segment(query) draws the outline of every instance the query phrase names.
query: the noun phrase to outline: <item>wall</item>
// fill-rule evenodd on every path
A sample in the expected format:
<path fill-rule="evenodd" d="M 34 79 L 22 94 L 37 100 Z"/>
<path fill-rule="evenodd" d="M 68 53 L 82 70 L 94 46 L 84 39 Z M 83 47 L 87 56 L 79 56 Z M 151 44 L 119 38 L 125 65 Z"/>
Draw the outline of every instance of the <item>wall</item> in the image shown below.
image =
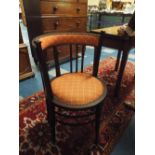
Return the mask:
<path fill-rule="evenodd" d="M 88 5 L 98 5 L 100 0 L 88 0 Z M 134 0 L 119 0 L 122 1 L 126 2 L 130 2 L 134 3 Z M 108 1 L 109 0 L 107 0 L 107 1 Z"/>
<path fill-rule="evenodd" d="M 88 5 L 98 5 L 99 4 L 99 0 L 88 0 Z"/>

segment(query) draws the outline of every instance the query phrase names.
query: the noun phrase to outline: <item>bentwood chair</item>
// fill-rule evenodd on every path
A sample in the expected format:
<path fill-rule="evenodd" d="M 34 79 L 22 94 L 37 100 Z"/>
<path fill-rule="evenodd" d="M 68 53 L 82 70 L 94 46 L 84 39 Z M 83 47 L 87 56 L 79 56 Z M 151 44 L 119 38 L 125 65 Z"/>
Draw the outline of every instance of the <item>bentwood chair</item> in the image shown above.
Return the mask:
<path fill-rule="evenodd" d="M 46 98 L 47 114 L 47 118 L 49 123 L 51 127 L 52 135 L 52 140 L 53 144 L 56 144 L 55 129 L 55 125 L 56 121 L 68 125 L 81 125 L 89 123 L 93 121 L 95 122 L 95 129 L 96 133 L 95 144 L 98 145 L 99 141 L 99 137 L 100 117 L 102 104 L 107 92 L 107 89 L 105 83 L 100 81 L 97 77 L 100 56 L 101 50 L 101 39 L 100 35 L 89 33 L 51 33 L 49 34 L 42 35 L 33 39 L 33 45 L 35 49 L 38 59 L 38 63 L 40 70 Z M 61 75 L 59 59 L 59 53 L 58 48 L 62 45 L 68 45 L 70 50 L 69 52 L 70 54 L 69 61 L 70 59 L 70 73 L 68 73 Z M 83 72 L 84 58 L 86 47 L 87 45 L 94 47 L 94 59 L 92 75 Z M 56 77 L 52 79 L 49 78 L 48 71 L 45 60 L 46 50 L 50 48 L 53 53 L 54 57 L 56 73 Z M 70 118 L 74 119 L 80 118 L 80 120 L 86 120 L 83 122 L 65 122 L 65 119 L 62 120 L 58 119 L 58 116 L 62 116 L 65 118 Z M 78 50 L 81 50 L 81 71 L 78 71 Z M 66 111 L 73 111 L 77 114 L 73 115 L 70 113 L 63 113 L 62 109 Z M 76 61 L 75 72 L 73 72 L 73 62 L 72 64 L 73 59 Z M 90 116 L 96 116 L 92 118 L 90 120 Z M 78 111 L 83 111 L 82 114 Z M 60 108 L 60 111 L 56 110 Z M 74 55 L 73 53 L 77 53 Z M 79 48 L 72 48 L 77 47 Z M 72 50 L 77 49 L 74 51 Z"/>

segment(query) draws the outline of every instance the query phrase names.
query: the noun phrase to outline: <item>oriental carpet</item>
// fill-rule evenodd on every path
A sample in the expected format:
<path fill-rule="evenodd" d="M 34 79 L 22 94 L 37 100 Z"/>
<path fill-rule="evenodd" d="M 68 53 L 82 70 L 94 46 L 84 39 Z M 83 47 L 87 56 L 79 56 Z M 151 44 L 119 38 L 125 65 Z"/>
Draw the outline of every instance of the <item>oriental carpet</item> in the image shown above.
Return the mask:
<path fill-rule="evenodd" d="M 91 124 L 77 127 L 73 127 L 62 125 L 57 122 L 56 126 L 57 148 L 54 147 L 51 142 L 51 134 L 48 123 L 46 117 L 46 109 L 44 92 L 40 91 L 20 101 L 19 108 L 19 118 L 20 122 L 19 127 L 19 154 L 22 155 L 86 155 L 88 152 L 90 146 L 93 142 L 95 135 L 94 124 Z M 116 99 L 113 97 L 113 93 L 117 77 L 117 73 L 114 70 L 116 59 L 110 57 L 103 60 L 100 63 L 98 75 L 100 79 L 105 81 L 107 85 L 108 91 L 107 96 L 105 99 L 102 111 L 101 123 L 100 132 L 100 145 L 105 148 L 101 153 L 104 155 L 109 155 L 121 136 L 123 132 L 129 123 L 131 119 L 134 114 L 134 111 L 125 105 L 124 102 L 133 103 L 135 99 L 134 88 L 134 63 L 130 62 L 127 63 L 123 78 L 122 84 L 121 86 L 120 97 Z M 90 73 L 92 70 L 92 66 L 90 66 L 85 68 L 85 72 Z"/>

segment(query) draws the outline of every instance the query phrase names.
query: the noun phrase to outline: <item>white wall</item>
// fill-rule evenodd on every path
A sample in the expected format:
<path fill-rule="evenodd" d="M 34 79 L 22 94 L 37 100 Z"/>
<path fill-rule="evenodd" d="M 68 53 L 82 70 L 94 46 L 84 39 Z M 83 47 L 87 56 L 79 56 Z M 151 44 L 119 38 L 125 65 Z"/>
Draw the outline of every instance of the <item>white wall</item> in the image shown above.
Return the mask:
<path fill-rule="evenodd" d="M 88 0 L 88 5 L 98 5 L 99 4 L 99 0 Z"/>

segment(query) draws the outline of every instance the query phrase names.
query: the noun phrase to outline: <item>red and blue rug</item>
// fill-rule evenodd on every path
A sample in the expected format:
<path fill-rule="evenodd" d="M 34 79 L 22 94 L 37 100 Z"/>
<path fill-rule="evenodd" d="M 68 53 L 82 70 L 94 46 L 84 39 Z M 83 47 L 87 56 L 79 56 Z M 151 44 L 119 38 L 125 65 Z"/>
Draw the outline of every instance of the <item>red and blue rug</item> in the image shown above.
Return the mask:
<path fill-rule="evenodd" d="M 71 127 L 63 125 L 57 123 L 56 127 L 56 131 L 57 143 L 58 149 L 54 148 L 51 142 L 51 133 L 46 117 L 46 109 L 44 92 L 41 91 L 33 95 L 24 99 L 20 102 L 19 117 L 20 121 L 19 142 L 19 154 L 22 155 L 86 155 L 88 150 L 90 146 L 93 142 L 95 136 L 94 133 L 94 128 L 93 124 L 76 127 Z M 108 90 L 108 93 L 103 106 L 102 113 L 100 132 L 100 145 L 104 147 L 103 155 L 109 155 L 121 136 L 125 129 L 128 125 L 134 113 L 132 109 L 127 107 L 123 102 L 133 103 L 135 98 L 134 89 L 134 64 L 130 62 L 127 63 L 123 78 L 119 99 L 113 98 L 113 93 L 117 77 L 117 72 L 114 71 L 116 61 L 117 60 L 111 57 L 100 62 L 99 72 L 98 76 L 106 82 Z M 90 73 L 92 70 L 92 66 L 88 66 L 84 71 Z"/>

